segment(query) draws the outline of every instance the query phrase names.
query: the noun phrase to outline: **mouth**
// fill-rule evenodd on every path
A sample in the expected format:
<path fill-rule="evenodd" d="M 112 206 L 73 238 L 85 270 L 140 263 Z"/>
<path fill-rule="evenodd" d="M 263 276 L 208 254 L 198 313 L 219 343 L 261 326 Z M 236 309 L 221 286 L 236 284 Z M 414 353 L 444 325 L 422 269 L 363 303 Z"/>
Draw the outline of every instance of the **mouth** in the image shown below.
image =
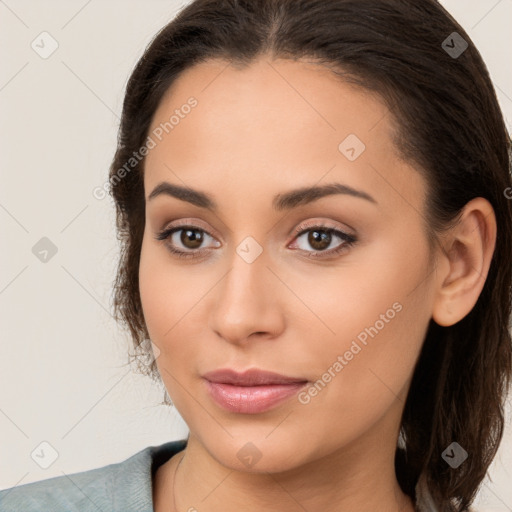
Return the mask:
<path fill-rule="evenodd" d="M 293 396 L 309 382 L 304 378 L 291 377 L 254 368 L 244 372 L 237 372 L 231 369 L 220 369 L 203 375 L 207 390 L 211 398 L 222 408 L 230 412 L 249 414 L 255 414 L 265 412 L 278 406 Z"/>

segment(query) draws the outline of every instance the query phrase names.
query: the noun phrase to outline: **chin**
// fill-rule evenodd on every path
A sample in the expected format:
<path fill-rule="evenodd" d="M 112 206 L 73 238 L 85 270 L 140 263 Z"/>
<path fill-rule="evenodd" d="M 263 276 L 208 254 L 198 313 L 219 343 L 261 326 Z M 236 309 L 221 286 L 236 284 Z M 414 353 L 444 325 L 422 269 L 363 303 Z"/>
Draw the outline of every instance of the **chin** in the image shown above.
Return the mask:
<path fill-rule="evenodd" d="M 225 436 L 223 442 L 219 443 L 219 439 L 212 439 L 205 444 L 206 448 L 217 462 L 230 469 L 242 472 L 258 474 L 283 472 L 296 468 L 307 461 L 307 453 L 300 451 L 304 446 L 303 440 L 299 438 L 295 444 L 288 435 L 288 443 L 283 443 L 281 438 L 271 439 L 264 437 L 268 435 L 268 429 L 265 434 L 257 436 L 240 435 L 232 438 Z"/>

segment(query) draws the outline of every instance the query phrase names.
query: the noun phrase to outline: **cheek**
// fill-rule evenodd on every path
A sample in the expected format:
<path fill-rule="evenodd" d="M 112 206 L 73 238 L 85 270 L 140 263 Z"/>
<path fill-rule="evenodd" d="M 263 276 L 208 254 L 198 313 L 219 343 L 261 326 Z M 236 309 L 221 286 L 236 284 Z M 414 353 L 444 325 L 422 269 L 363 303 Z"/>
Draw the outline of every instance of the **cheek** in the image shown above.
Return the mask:
<path fill-rule="evenodd" d="M 355 263 L 326 276 L 319 270 L 317 276 L 301 277 L 302 289 L 308 292 L 307 299 L 322 320 L 329 328 L 330 334 L 316 321 L 317 328 L 327 333 L 320 337 L 311 330 L 308 335 L 312 339 L 318 339 L 317 344 L 305 343 L 303 348 L 311 365 L 312 374 L 318 379 L 310 396 L 304 396 L 304 402 L 319 406 L 316 413 L 321 415 L 321 409 L 327 405 L 330 413 L 347 416 L 359 423 L 366 414 L 378 415 L 392 404 L 398 394 L 405 401 L 405 395 L 400 394 L 411 376 L 425 336 L 431 314 L 429 307 L 431 299 L 427 281 L 428 254 L 426 246 L 422 247 L 421 242 L 414 248 L 397 237 L 395 243 L 387 242 L 376 244 Z"/>
<path fill-rule="evenodd" d="M 215 276 L 206 275 L 204 271 L 196 270 L 192 266 L 179 268 L 171 260 L 169 255 L 162 248 L 154 246 L 151 241 L 143 240 L 139 270 L 139 288 L 144 317 L 150 338 L 161 351 L 156 363 L 170 393 L 169 384 L 174 387 L 173 379 L 168 376 L 171 374 L 182 380 L 193 373 L 195 369 L 194 363 L 201 358 L 200 340 L 204 338 L 204 327 L 205 323 L 203 303 L 209 290 L 216 281 Z"/>
<path fill-rule="evenodd" d="M 151 264 L 150 259 L 141 257 L 139 273 L 139 282 L 140 294 L 143 312 L 147 328 L 151 338 L 155 342 L 162 339 L 162 335 L 172 326 L 173 317 L 169 313 L 174 310 L 171 302 L 175 294 L 171 292 L 171 288 L 166 285 L 165 275 L 159 272 L 155 266 Z M 163 347 L 158 346 L 162 350 Z"/>
<path fill-rule="evenodd" d="M 410 379 L 424 338 L 426 321 L 421 321 L 421 314 L 412 302 L 390 305 L 386 302 L 368 312 L 366 322 L 343 322 L 341 313 L 333 327 L 337 334 L 327 343 L 327 337 L 316 344 L 316 351 L 308 347 L 311 372 L 317 378 L 299 397 L 299 412 L 307 421 L 300 422 L 301 436 L 314 438 L 320 432 L 328 439 L 349 443 L 389 414 L 400 416 L 399 408 L 405 403 Z M 382 313 L 387 322 L 378 317 Z"/>
<path fill-rule="evenodd" d="M 188 410 L 189 404 L 180 384 L 184 379 L 184 370 L 190 371 L 189 361 L 194 356 L 187 352 L 191 344 L 180 342 L 191 335 L 182 330 L 189 326 L 187 312 L 191 307 L 187 305 L 193 298 L 187 296 L 189 292 L 185 282 L 181 283 L 180 273 L 173 271 L 169 261 L 164 258 L 158 248 L 151 247 L 144 241 L 142 247 L 139 271 L 139 285 L 142 307 L 147 329 L 151 340 L 158 348 L 160 352 L 156 360 L 157 368 L 167 391 L 172 401 L 181 412 Z"/>
<path fill-rule="evenodd" d="M 142 244 L 139 271 L 139 285 L 141 301 L 145 320 L 149 332 L 154 341 L 167 339 L 174 332 L 174 327 L 190 308 L 189 303 L 197 300 L 197 294 L 187 278 L 187 273 L 173 267 L 170 257 L 162 247 L 156 245 L 153 241 L 148 239 L 149 235 L 146 233 Z"/>
<path fill-rule="evenodd" d="M 142 245 L 139 269 L 139 287 L 142 307 L 145 321 L 150 338 L 158 347 L 160 351 L 160 356 L 157 360 L 157 366 L 168 359 L 169 347 L 175 337 L 180 318 L 185 314 L 184 307 L 187 303 L 186 294 L 180 291 L 179 274 L 172 271 L 169 261 L 165 262 L 160 249 L 153 246 L 152 241 L 148 242 L 145 237 Z M 166 378 L 166 374 L 161 372 L 162 378 Z"/>

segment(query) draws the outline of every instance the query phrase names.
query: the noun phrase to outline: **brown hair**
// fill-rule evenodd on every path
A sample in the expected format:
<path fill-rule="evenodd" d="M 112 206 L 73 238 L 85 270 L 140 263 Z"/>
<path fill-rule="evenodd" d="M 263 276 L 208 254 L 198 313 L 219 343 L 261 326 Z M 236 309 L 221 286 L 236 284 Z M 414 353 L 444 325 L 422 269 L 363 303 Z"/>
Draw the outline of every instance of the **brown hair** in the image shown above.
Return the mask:
<path fill-rule="evenodd" d="M 139 294 L 138 273 L 145 218 L 143 175 L 144 158 L 120 179 L 119 171 L 145 143 L 152 118 L 165 92 L 185 68 L 212 58 L 221 58 L 243 67 L 262 55 L 291 59 L 308 58 L 326 66 L 344 79 L 379 94 L 387 104 L 398 127 L 395 145 L 402 157 L 416 166 L 428 183 L 427 216 L 429 236 L 434 237 L 455 221 L 466 203 L 476 197 L 485 197 L 494 208 L 499 232 L 486 283 L 471 313 L 451 327 L 441 327 L 431 320 L 403 411 L 401 435 L 406 447 L 397 447 L 395 462 L 397 478 L 404 492 L 414 498 L 416 481 L 422 474 L 440 511 L 464 511 L 471 504 L 500 443 L 504 426 L 504 404 L 511 380 L 512 348 L 509 325 L 511 314 L 512 211 L 506 192 L 511 192 L 510 141 L 487 68 L 469 36 L 436 0 L 195 0 L 187 6 L 156 35 L 137 64 L 127 84 L 116 152 L 110 170 L 110 192 L 115 201 L 121 252 L 114 288 L 115 318 L 129 328 L 135 348 L 148 338 Z M 454 440 L 469 453 L 468 460 L 453 470 L 440 455 Z M 159 379 L 154 361 L 148 368 L 148 374 Z"/>

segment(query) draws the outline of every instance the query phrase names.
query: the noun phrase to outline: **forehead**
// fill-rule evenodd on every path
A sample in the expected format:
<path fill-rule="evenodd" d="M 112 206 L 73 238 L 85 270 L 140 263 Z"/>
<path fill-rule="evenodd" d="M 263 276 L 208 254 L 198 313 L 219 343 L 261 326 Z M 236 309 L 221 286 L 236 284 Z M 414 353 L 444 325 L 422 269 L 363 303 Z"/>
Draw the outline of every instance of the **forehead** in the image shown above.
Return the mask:
<path fill-rule="evenodd" d="M 205 143 L 211 141 L 212 145 L 229 144 L 237 137 L 244 140 L 245 151 L 252 140 L 266 143 L 264 150 L 287 143 L 286 147 L 299 152 L 303 148 L 302 141 L 308 140 L 308 151 L 322 145 L 321 140 L 329 143 L 353 132 L 362 140 L 370 138 L 377 122 L 381 127 L 374 134 L 391 136 L 389 119 L 383 119 L 388 110 L 378 96 L 341 80 L 325 67 L 315 63 L 302 61 L 260 59 L 240 69 L 223 60 L 212 60 L 190 67 L 180 75 L 165 94 L 153 118 L 152 129 L 167 121 L 176 110 L 180 111 L 191 96 L 197 99 L 197 105 L 190 113 L 186 122 L 181 122 L 173 128 L 171 137 L 176 141 L 194 134 L 194 139 L 199 140 L 205 149 Z M 279 139 L 274 138 L 277 131 Z"/>
<path fill-rule="evenodd" d="M 291 182 L 295 187 L 316 184 L 325 176 L 328 181 L 341 181 L 355 187 L 382 193 L 383 179 L 393 183 L 395 193 L 408 195 L 405 189 L 420 188 L 411 192 L 418 198 L 421 186 L 418 175 L 415 183 L 403 179 L 412 170 L 397 157 L 393 143 L 393 118 L 384 103 L 377 95 L 343 81 L 328 69 L 314 62 L 259 59 L 247 67 L 238 68 L 223 60 L 206 61 L 185 70 L 165 94 L 152 120 L 149 134 L 160 128 L 161 139 L 146 157 L 145 192 L 162 180 L 176 181 L 179 176 L 189 185 L 215 189 L 227 182 L 245 186 L 246 192 L 261 193 L 263 183 L 273 190 L 289 189 Z M 193 108 L 185 108 L 191 97 L 197 102 Z M 174 114 L 172 126 L 168 122 Z"/>

